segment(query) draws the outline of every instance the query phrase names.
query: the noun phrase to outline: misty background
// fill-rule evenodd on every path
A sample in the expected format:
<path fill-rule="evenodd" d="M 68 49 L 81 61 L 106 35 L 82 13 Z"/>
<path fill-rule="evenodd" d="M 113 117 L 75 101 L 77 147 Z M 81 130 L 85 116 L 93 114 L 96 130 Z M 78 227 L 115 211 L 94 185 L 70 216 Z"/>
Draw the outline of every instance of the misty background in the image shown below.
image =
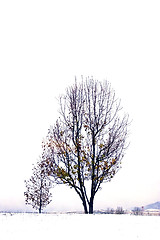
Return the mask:
<path fill-rule="evenodd" d="M 23 211 L 33 209 L 24 204 L 24 193 L 25 189 L 24 180 L 29 179 L 32 173 L 32 166 L 41 154 L 41 144 L 46 135 L 50 126 L 54 124 L 58 116 L 58 95 L 65 93 L 66 88 L 74 83 L 75 75 L 80 82 L 82 76 L 92 76 L 101 81 L 107 79 L 111 84 L 121 102 L 124 112 L 129 113 L 131 122 L 129 139 L 130 145 L 122 162 L 122 168 L 115 176 L 110 183 L 103 184 L 102 189 L 95 197 L 95 209 L 122 206 L 126 208 L 145 205 L 160 200 L 160 174 L 159 143 L 160 121 L 159 106 L 160 100 L 159 87 L 160 73 L 159 69 L 160 63 L 160 34 L 159 30 L 160 16 L 160 10 L 159 1 L 153 0 L 144 1 L 140 0 L 130 1 L 124 0 L 120 1 L 116 0 L 108 1 L 81 0 L 55 1 L 43 0 L 13 1 L 0 1 L 0 211 L 7 210 L 16 210 Z M 53 211 L 82 210 L 81 202 L 74 191 L 64 186 L 57 186 L 52 190 L 53 200 L 46 210 Z"/>

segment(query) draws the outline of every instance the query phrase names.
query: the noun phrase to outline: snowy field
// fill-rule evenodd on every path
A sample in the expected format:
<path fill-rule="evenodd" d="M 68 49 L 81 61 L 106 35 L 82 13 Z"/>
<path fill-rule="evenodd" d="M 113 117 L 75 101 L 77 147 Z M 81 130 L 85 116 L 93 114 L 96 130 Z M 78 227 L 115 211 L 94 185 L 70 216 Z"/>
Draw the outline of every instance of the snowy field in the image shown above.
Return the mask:
<path fill-rule="evenodd" d="M 160 240 L 160 217 L 148 216 L 115 215 L 102 215 L 98 214 L 94 215 L 72 214 L 40 214 L 42 215 L 25 213 L 24 214 L 16 213 L 18 214 L 2 213 L 0 215 L 0 239 L 7 240 L 23 240 L 36 239 L 40 240 L 48 239 L 53 240 L 58 238 L 59 239 L 73 240 L 78 239 L 90 239 L 129 240 Z"/>

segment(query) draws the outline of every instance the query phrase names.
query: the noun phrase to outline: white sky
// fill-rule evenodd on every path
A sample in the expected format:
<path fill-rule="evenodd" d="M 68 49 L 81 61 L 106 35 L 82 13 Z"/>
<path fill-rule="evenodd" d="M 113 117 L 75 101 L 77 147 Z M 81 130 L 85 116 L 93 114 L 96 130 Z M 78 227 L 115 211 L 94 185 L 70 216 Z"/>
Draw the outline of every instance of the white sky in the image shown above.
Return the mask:
<path fill-rule="evenodd" d="M 136 0 L 132 1 L 124 0 L 96 0 L 68 0 L 46 1 L 38 0 L 16 1 L 0 0 L 0 7 L 0 210 L 11 208 L 18 209 L 25 209 L 23 192 L 25 191 L 24 180 L 30 178 L 32 165 L 41 153 L 41 140 L 46 136 L 49 126 L 53 124 L 58 116 L 57 112 L 58 106 L 56 98 L 59 94 L 64 93 L 66 87 L 73 83 L 75 74 L 79 79 L 81 75 L 88 76 L 92 75 L 100 80 L 106 79 L 110 81 L 117 94 L 121 99 L 125 111 L 129 113 L 132 122 L 130 130 L 130 146 L 123 161 L 122 168 L 110 183 L 104 184 L 102 189 L 95 198 L 95 208 L 101 208 L 121 206 L 126 207 L 139 206 L 160 200 L 160 169 L 159 146 L 160 120 L 159 108 L 160 96 L 159 91 L 160 69 L 160 4 L 158 0 Z M 82 209 L 78 195 L 72 190 L 59 186 L 53 189 L 53 203 L 49 205 L 51 210 L 67 210 Z"/>

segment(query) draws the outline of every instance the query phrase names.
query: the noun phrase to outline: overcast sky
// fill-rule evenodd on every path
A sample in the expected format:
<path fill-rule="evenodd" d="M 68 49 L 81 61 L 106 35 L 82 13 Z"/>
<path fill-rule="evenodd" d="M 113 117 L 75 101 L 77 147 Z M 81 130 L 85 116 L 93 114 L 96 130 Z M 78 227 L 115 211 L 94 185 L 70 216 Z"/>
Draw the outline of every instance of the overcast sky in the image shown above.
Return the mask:
<path fill-rule="evenodd" d="M 25 209 L 23 192 L 25 191 L 24 180 L 29 179 L 32 173 L 32 164 L 35 163 L 41 153 L 41 140 L 46 136 L 49 126 L 54 124 L 57 117 L 58 103 L 56 99 L 60 94 L 64 93 L 67 86 L 73 84 L 75 75 L 79 80 L 83 76 L 93 76 L 99 80 L 107 79 L 115 90 L 117 97 L 121 98 L 124 111 L 128 112 L 132 121 L 129 139 L 130 145 L 123 160 L 122 168 L 110 183 L 103 184 L 103 189 L 95 196 L 95 208 L 103 208 L 121 206 L 125 207 L 140 206 L 160 200 L 160 159 L 159 154 L 160 116 L 159 112 L 160 96 L 159 92 L 160 70 L 160 8 L 158 0 L 136 0 L 132 1 L 126 0 L 96 0 L 69 0 L 47 1 L 37 0 L 18 1 L 0 0 L 0 7 L 0 210 L 9 209 Z M 83 210 L 78 196 L 74 191 L 64 187 L 60 186 L 53 189 L 53 201 L 48 208 L 54 210 L 73 210 L 78 209 Z"/>

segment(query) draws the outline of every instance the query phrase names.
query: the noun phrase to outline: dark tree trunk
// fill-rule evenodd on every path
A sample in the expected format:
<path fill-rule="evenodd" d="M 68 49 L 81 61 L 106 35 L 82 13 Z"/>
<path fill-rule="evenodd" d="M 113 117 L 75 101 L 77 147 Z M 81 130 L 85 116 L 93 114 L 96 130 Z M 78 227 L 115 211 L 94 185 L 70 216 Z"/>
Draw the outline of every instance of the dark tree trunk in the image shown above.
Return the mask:
<path fill-rule="evenodd" d="M 41 213 L 41 205 L 39 208 L 39 213 Z"/>
<path fill-rule="evenodd" d="M 86 203 L 85 199 L 83 200 L 82 201 L 84 209 L 84 213 L 87 214 L 88 214 L 87 204 Z"/>
<path fill-rule="evenodd" d="M 93 195 L 90 199 L 89 208 L 89 214 L 93 214 L 93 204 L 94 198 Z"/>

